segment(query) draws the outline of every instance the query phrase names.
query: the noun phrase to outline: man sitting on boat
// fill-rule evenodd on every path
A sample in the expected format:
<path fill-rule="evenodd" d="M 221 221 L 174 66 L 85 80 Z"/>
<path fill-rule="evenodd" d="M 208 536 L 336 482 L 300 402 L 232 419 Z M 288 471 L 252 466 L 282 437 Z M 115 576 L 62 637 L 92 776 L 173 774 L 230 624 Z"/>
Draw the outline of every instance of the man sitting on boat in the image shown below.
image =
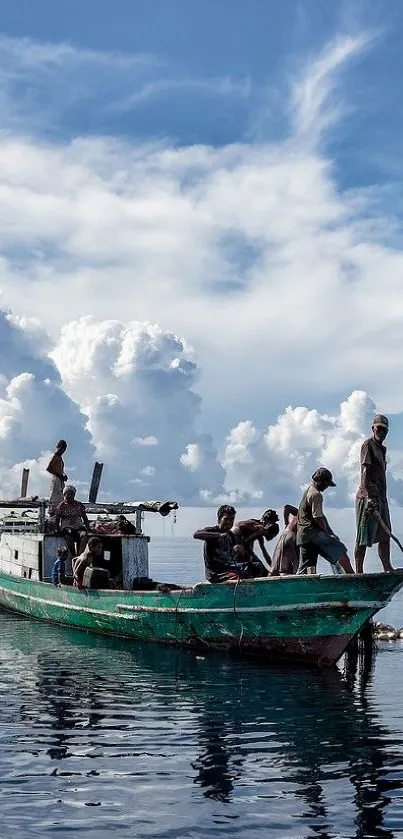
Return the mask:
<path fill-rule="evenodd" d="M 90 527 L 89 521 L 87 517 L 84 505 L 80 502 L 75 500 L 76 490 L 75 486 L 67 486 L 64 492 L 64 499 L 58 506 L 56 510 L 56 527 L 64 537 L 72 557 L 78 555 L 83 548 L 87 533 Z"/>
<path fill-rule="evenodd" d="M 217 525 L 204 528 L 195 532 L 192 538 L 204 541 L 203 549 L 206 580 L 212 583 L 225 582 L 234 579 L 238 579 L 245 564 L 245 561 L 238 562 L 234 549 L 234 541 L 230 533 L 234 523 L 236 512 L 233 506 L 223 505 L 218 508 L 217 515 Z"/>
<path fill-rule="evenodd" d="M 285 528 L 280 537 L 277 543 L 273 554 L 272 565 L 270 576 L 292 575 L 297 573 L 299 562 L 299 551 L 296 545 L 297 519 L 298 509 L 288 504 L 283 507 L 283 513 Z"/>
<path fill-rule="evenodd" d="M 52 476 L 50 488 L 49 511 L 51 515 L 53 515 L 57 507 L 63 500 L 63 493 L 64 485 L 67 480 L 67 476 L 64 471 L 64 464 L 63 455 L 67 448 L 67 444 L 65 440 L 60 440 L 57 444 L 55 451 L 47 467 L 47 470 Z"/>
<path fill-rule="evenodd" d="M 109 575 L 104 566 L 103 557 L 103 545 L 101 539 L 97 536 L 91 536 L 84 551 L 72 560 L 74 585 L 79 588 L 108 588 Z M 102 574 L 93 573 L 89 575 L 85 575 L 88 568 L 93 572 L 101 571 Z"/>
<path fill-rule="evenodd" d="M 299 506 L 297 518 L 297 545 L 300 550 L 300 562 L 298 574 L 306 573 L 309 569 L 312 574 L 316 572 L 317 561 L 319 556 L 328 560 L 336 569 L 341 568 L 347 573 L 353 574 L 354 572 L 347 554 L 347 548 L 333 532 L 323 512 L 323 491 L 330 487 L 336 486 L 331 472 L 326 468 L 318 468 L 312 476 L 312 482 L 304 492 Z"/>
<path fill-rule="evenodd" d="M 268 570 L 253 550 L 255 541 L 258 541 L 263 556 L 268 566 L 271 566 L 271 558 L 265 547 L 264 542 L 272 539 L 279 534 L 278 516 L 276 511 L 270 509 L 265 511 L 260 519 L 250 519 L 236 523 L 232 528 L 231 533 L 234 539 L 234 549 L 238 559 L 245 561 L 244 576 L 253 578 L 267 576 Z"/>

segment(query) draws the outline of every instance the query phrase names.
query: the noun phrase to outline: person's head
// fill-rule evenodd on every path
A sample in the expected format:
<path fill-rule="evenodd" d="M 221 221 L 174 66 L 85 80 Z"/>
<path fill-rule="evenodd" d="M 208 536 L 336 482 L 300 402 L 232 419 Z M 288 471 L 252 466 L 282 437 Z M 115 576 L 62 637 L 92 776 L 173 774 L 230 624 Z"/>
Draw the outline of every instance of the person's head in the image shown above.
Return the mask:
<path fill-rule="evenodd" d="M 321 467 L 315 471 L 312 476 L 312 480 L 315 485 L 319 491 L 323 491 L 330 487 L 335 487 L 336 485 L 333 479 L 332 473 L 327 468 Z"/>
<path fill-rule="evenodd" d="M 265 536 L 266 540 L 270 540 L 276 537 L 279 533 L 279 525 L 278 523 L 279 519 L 278 515 L 276 511 L 271 509 L 267 509 L 263 514 L 261 518 L 261 524 L 265 527 L 266 531 Z"/>
<path fill-rule="evenodd" d="M 100 557 L 103 551 L 103 546 L 102 542 L 100 538 L 96 536 L 93 536 L 89 538 L 87 545 L 88 553 L 93 557 Z"/>
<path fill-rule="evenodd" d="M 374 439 L 381 444 L 385 439 L 389 430 L 389 422 L 387 417 L 383 415 L 375 415 L 372 425 L 372 431 Z"/>
<path fill-rule="evenodd" d="M 61 547 L 58 547 L 56 552 L 58 557 L 61 559 L 62 559 L 66 560 L 68 556 L 68 551 L 67 547 L 63 546 L 59 546 Z"/>
<path fill-rule="evenodd" d="M 221 505 L 217 511 L 217 521 L 219 526 L 222 531 L 229 532 L 233 526 L 236 514 L 236 511 L 233 506 L 227 505 Z"/>
<path fill-rule="evenodd" d="M 265 526 L 267 526 L 275 523 L 279 521 L 279 519 L 278 515 L 276 511 L 271 509 L 267 509 L 262 515 L 261 519 L 261 523 Z"/>
<path fill-rule="evenodd" d="M 59 440 L 56 446 L 56 452 L 61 455 L 64 454 L 67 448 L 67 442 L 64 440 Z"/>
<path fill-rule="evenodd" d="M 75 486 L 70 485 L 69 484 L 64 491 L 63 495 L 68 504 L 75 500 L 76 490 Z"/>

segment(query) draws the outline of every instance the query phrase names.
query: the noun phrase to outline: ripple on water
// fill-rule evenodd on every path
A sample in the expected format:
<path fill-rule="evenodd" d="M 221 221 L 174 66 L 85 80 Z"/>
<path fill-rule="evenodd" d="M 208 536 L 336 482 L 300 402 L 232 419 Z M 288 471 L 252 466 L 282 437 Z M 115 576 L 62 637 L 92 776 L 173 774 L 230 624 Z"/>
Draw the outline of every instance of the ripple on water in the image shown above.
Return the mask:
<path fill-rule="evenodd" d="M 402 646 L 381 646 L 372 674 L 332 671 L 321 673 L 312 670 L 271 668 L 218 656 L 207 657 L 151 646 L 137 646 L 56 628 L 0 613 L 0 661 L 2 677 L 0 687 L 0 779 L 2 834 L 6 837 L 80 836 L 93 837 L 143 837 L 270 836 L 287 839 L 314 837 L 392 838 L 403 828 L 403 727 L 400 709 L 402 690 Z"/>

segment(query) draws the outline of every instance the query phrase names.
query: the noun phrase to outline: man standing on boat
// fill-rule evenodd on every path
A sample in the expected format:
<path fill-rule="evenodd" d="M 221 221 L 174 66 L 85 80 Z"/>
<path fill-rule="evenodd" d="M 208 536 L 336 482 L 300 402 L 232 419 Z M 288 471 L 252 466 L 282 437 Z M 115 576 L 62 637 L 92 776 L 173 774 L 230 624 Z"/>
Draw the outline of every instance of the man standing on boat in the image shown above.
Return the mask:
<path fill-rule="evenodd" d="M 217 512 L 217 525 L 204 528 L 195 532 L 192 538 L 204 541 L 203 548 L 206 580 L 212 583 L 217 583 L 239 578 L 241 570 L 246 562 L 238 563 L 234 548 L 234 541 L 230 533 L 234 523 L 236 512 L 233 506 L 221 505 Z"/>
<path fill-rule="evenodd" d="M 372 428 L 372 436 L 363 443 L 360 456 L 361 470 L 361 478 L 356 500 L 357 535 L 355 550 L 356 573 L 363 573 L 364 561 L 367 547 L 371 547 L 377 543 L 379 557 L 385 572 L 392 570 L 390 559 L 390 538 L 391 526 L 387 495 L 386 468 L 386 448 L 383 444 L 389 429 L 389 421 L 385 415 L 376 415 L 373 421 Z"/>
<path fill-rule="evenodd" d="M 65 483 L 67 480 L 67 476 L 64 471 L 65 468 L 64 463 L 63 456 L 67 448 L 67 444 L 65 440 L 60 440 L 57 444 L 55 451 L 47 467 L 47 471 L 52 475 L 50 489 L 49 510 L 51 515 L 53 515 L 57 507 L 63 500 L 63 492 Z"/>
<path fill-rule="evenodd" d="M 316 569 L 317 561 L 319 556 L 326 558 L 335 568 L 339 566 L 347 573 L 355 573 L 348 557 L 346 547 L 333 532 L 323 512 L 323 491 L 330 487 L 336 487 L 331 471 L 323 467 L 316 470 L 312 476 L 312 482 L 305 491 L 299 506 L 297 518 L 297 545 L 300 550 L 300 562 L 298 574 L 304 573 L 311 568 Z"/>

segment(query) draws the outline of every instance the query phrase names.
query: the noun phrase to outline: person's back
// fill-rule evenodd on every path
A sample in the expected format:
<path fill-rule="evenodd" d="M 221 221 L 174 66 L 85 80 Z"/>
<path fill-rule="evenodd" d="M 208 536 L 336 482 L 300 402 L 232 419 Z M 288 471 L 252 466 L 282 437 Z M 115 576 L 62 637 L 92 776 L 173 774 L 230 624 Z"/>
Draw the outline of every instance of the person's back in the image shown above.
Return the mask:
<path fill-rule="evenodd" d="M 299 563 L 299 552 L 296 543 L 297 519 L 297 515 L 294 515 L 286 526 L 277 543 L 273 554 L 271 576 L 290 575 L 296 574 Z"/>
<path fill-rule="evenodd" d="M 315 522 L 315 518 L 319 518 L 323 517 L 323 498 L 322 494 L 312 482 L 304 492 L 298 509 L 297 518 L 297 529 L 296 544 L 299 546 L 309 543 L 318 531 L 319 529 Z"/>

